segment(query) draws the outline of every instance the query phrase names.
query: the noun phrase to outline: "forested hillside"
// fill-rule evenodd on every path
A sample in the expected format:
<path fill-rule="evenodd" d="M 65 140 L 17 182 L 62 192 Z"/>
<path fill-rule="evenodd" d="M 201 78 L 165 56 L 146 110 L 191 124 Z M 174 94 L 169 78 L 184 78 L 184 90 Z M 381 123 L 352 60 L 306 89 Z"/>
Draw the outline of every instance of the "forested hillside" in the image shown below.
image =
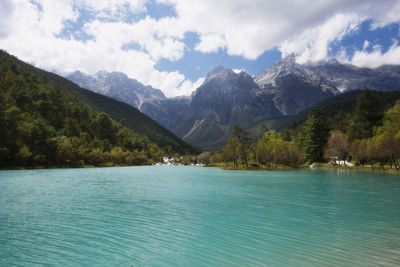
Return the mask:
<path fill-rule="evenodd" d="M 164 154 L 194 152 L 197 150 L 189 145 L 149 118 L 132 107 L 117 101 L 80 88 L 71 82 L 57 75 L 37 69 L 0 50 L 0 166 L 40 165 L 79 165 L 120 164 L 135 165 L 148 164 L 161 158 Z"/>
<path fill-rule="evenodd" d="M 214 156 L 214 162 L 223 162 L 228 166 L 247 168 L 253 166 L 264 168 L 276 168 L 280 166 L 288 166 L 295 167 L 305 163 L 310 164 L 314 162 L 333 162 L 333 164 L 339 164 L 345 160 L 350 161 L 359 166 L 367 165 L 372 168 L 378 163 L 380 168 L 388 167 L 399 170 L 400 146 L 400 96 L 399 92 L 380 93 L 366 89 L 361 92 L 353 92 L 349 95 L 313 108 L 305 117 L 301 117 L 289 128 L 279 133 L 265 127 L 262 136 L 255 142 L 251 142 L 244 130 L 236 130 L 225 148 Z M 237 125 L 235 129 L 241 129 Z"/>
<path fill-rule="evenodd" d="M 329 125 L 335 125 L 337 126 L 350 118 L 351 114 L 355 111 L 357 104 L 357 97 L 363 92 L 360 90 L 357 90 L 339 95 L 325 100 L 317 104 L 323 113 L 324 118 L 327 120 Z M 260 136 L 265 128 L 281 132 L 285 132 L 295 128 L 306 120 L 307 116 L 312 112 L 313 108 L 309 108 L 295 115 L 291 116 L 281 117 L 261 122 L 254 127 L 248 130 L 251 137 L 256 138 Z M 398 98 L 400 100 L 400 91 L 383 92 L 371 91 L 371 92 L 375 97 L 377 102 L 373 104 L 379 106 L 379 111 L 382 112 L 393 106 Z"/>

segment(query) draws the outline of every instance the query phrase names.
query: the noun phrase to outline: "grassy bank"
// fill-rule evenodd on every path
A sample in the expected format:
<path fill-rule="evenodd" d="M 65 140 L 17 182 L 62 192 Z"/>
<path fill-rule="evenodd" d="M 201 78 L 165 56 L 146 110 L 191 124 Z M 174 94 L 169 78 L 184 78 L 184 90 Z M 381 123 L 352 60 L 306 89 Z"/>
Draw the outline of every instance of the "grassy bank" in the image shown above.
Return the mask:
<path fill-rule="evenodd" d="M 285 165 L 267 166 L 261 166 L 257 165 L 257 166 L 252 165 L 246 166 L 242 164 L 236 165 L 236 166 L 232 163 L 225 163 L 222 162 L 218 163 L 213 163 L 206 166 L 209 167 L 217 167 L 221 168 L 225 170 L 236 170 L 255 171 L 271 171 L 284 170 L 293 169 L 292 167 L 284 166 Z"/>

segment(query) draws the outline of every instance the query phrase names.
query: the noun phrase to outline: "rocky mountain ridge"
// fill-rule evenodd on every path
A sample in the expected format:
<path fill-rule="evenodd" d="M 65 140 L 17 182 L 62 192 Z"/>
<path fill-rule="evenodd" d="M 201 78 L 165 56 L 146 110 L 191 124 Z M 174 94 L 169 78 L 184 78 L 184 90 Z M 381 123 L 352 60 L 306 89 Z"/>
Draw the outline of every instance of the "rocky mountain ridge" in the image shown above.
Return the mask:
<path fill-rule="evenodd" d="M 66 78 L 76 83 L 81 87 L 116 99 L 131 105 L 140 110 L 143 103 L 155 100 L 162 100 L 167 99 L 160 89 L 156 89 L 150 86 L 146 86 L 135 79 L 130 79 L 126 74 L 119 72 L 112 72 L 100 71 L 93 75 L 88 75 L 79 71 L 77 71 L 67 76 Z"/>
<path fill-rule="evenodd" d="M 328 98 L 347 92 L 367 87 L 377 91 L 394 91 L 400 89 L 400 75 L 396 73 L 400 66 L 383 66 L 375 69 L 361 68 L 348 64 L 342 64 L 335 60 L 322 61 L 317 63 L 301 64 L 296 63 L 294 55 L 290 55 L 274 64 L 271 68 L 265 69 L 253 77 L 243 71 L 237 74 L 231 69 L 218 66 L 208 73 L 202 85 L 194 91 L 190 97 L 184 97 L 166 98 L 162 91 L 149 86 L 145 86 L 121 73 L 111 73 L 99 72 L 94 77 L 80 73 L 74 73 L 66 78 L 85 88 L 101 93 L 132 105 L 189 142 L 207 148 L 215 148 L 223 145 L 231 134 L 233 124 L 240 124 L 246 129 L 270 118 L 296 114 Z"/>

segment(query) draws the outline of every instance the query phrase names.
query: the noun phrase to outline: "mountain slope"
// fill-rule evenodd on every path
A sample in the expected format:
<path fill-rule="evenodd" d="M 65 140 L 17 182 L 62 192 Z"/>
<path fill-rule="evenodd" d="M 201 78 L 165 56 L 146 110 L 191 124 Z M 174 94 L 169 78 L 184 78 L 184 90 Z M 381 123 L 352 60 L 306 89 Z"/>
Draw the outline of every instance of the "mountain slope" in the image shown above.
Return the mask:
<path fill-rule="evenodd" d="M 136 165 L 149 164 L 154 160 L 159 160 L 164 153 L 158 146 L 151 142 L 146 136 L 138 134 L 114 121 L 106 113 L 97 111 L 49 82 L 46 77 L 38 72 L 31 71 L 33 68 L 0 51 L 0 167 L 43 166 L 84 166 L 88 164 L 105 166 L 116 165 Z"/>
<path fill-rule="evenodd" d="M 2 63 L 8 62 L 11 66 L 15 66 L 22 70 L 27 75 L 33 75 L 39 77 L 48 86 L 54 87 L 82 102 L 83 106 L 85 103 L 95 110 L 107 113 L 114 121 L 119 121 L 125 126 L 138 134 L 146 136 L 150 141 L 155 143 L 160 147 L 170 147 L 171 151 L 181 153 L 187 153 L 185 152 L 195 153 L 199 152 L 199 150 L 181 139 L 166 129 L 150 118 L 133 107 L 129 105 L 108 97 L 83 89 L 72 82 L 62 77 L 55 74 L 38 69 L 15 58 L 2 51 L 1 50 Z"/>
<path fill-rule="evenodd" d="M 191 101 L 191 97 L 182 96 L 180 97 L 176 97 L 164 99 L 154 99 L 143 103 L 141 107 L 141 111 L 168 129 L 174 131 L 175 127 L 185 120 L 188 113 L 189 106 Z M 182 136 L 179 133 L 175 132 L 178 136 Z"/>
<path fill-rule="evenodd" d="M 302 112 L 321 102 L 350 91 L 368 87 L 373 90 L 382 91 L 394 91 L 400 88 L 400 76 L 396 72 L 400 66 L 384 66 L 375 69 L 361 68 L 347 64 L 342 64 L 335 60 L 323 61 L 310 64 L 297 64 L 293 54 L 275 63 L 273 67 L 265 69 L 253 77 L 244 72 L 236 73 L 229 69 L 219 66 L 212 70 L 207 76 L 203 84 L 189 97 L 166 98 L 158 89 L 147 87 L 121 73 L 110 73 L 100 72 L 94 76 L 84 75 L 78 72 L 69 77 L 91 90 L 108 95 L 137 107 L 143 112 L 174 133 L 189 142 L 210 149 L 214 149 L 225 144 L 231 133 L 232 125 L 238 124 L 247 129 L 252 129 L 266 122 L 271 123 L 276 117 L 291 116 Z"/>
<path fill-rule="evenodd" d="M 239 124 L 244 127 L 248 127 L 266 118 L 282 115 L 274 106 L 271 99 L 265 98 L 261 98 L 256 94 L 258 87 L 254 82 L 250 75 L 244 72 L 236 73 L 219 65 L 209 73 L 204 82 L 192 95 L 192 97 L 185 120 L 174 128 L 174 132 L 181 136 L 189 142 L 206 148 L 211 149 L 224 145 L 231 134 L 232 128 L 234 124 Z"/>
<path fill-rule="evenodd" d="M 275 65 L 271 68 L 265 69 L 255 76 L 254 80 L 259 85 L 263 92 L 273 96 L 274 103 L 279 110 L 286 115 L 293 115 L 318 103 L 323 100 L 337 95 L 341 93 L 368 88 L 375 91 L 395 91 L 400 89 L 400 77 L 395 70 L 400 70 L 400 66 L 392 66 L 388 65 L 373 69 L 365 68 L 361 68 L 348 64 L 342 64 L 335 60 L 321 61 L 316 63 L 302 64 L 295 63 L 295 55 L 291 55 L 273 64 Z"/>
<path fill-rule="evenodd" d="M 306 68 L 330 81 L 341 92 L 347 92 L 353 90 L 363 89 L 367 87 L 371 90 L 378 91 L 395 91 L 400 89 L 400 75 L 396 72 L 400 69 L 400 65 L 385 65 L 374 69 L 366 68 L 360 68 L 350 64 L 342 64 L 335 60 L 329 60 L 305 65 Z"/>
<path fill-rule="evenodd" d="M 150 86 L 146 86 L 134 79 L 129 78 L 126 74 L 119 72 L 110 72 L 100 71 L 94 75 L 88 75 L 78 71 L 69 74 L 66 78 L 84 88 L 92 91 L 115 99 L 128 104 L 138 109 L 168 129 L 172 129 L 183 120 L 190 98 L 186 97 L 166 98 L 162 91 L 154 88 Z"/>
<path fill-rule="evenodd" d="M 309 70 L 302 65 L 295 63 L 295 59 L 294 55 L 292 55 L 275 63 L 272 68 L 263 70 L 260 74 L 256 75 L 254 79 L 261 89 L 260 93 L 272 96 L 275 105 L 284 115 L 292 115 L 297 113 L 300 111 L 312 106 L 325 99 L 339 94 L 339 92 L 334 85 L 327 79 Z"/>
<path fill-rule="evenodd" d="M 337 123 L 341 116 L 346 116 L 355 112 L 357 101 L 357 97 L 363 92 L 360 90 L 353 90 L 325 100 L 317 104 L 317 105 L 322 111 L 327 120 L 332 124 Z M 257 136 L 261 133 L 263 126 L 273 130 L 279 131 L 291 129 L 304 122 L 305 119 L 312 110 L 312 107 L 302 111 L 295 115 L 272 119 L 261 122 L 250 129 L 249 130 L 253 136 Z M 380 102 L 376 104 L 379 105 L 382 112 L 393 106 L 400 97 L 400 91 L 383 92 L 375 91 L 372 92 Z"/>
<path fill-rule="evenodd" d="M 136 80 L 128 78 L 126 74 L 119 72 L 109 72 L 101 71 L 92 76 L 77 71 L 65 77 L 68 79 L 79 85 L 81 87 L 103 95 L 108 96 L 131 105 L 140 110 L 143 103 L 152 100 L 162 100 L 166 98 L 162 91 L 149 86 L 145 86 Z"/>

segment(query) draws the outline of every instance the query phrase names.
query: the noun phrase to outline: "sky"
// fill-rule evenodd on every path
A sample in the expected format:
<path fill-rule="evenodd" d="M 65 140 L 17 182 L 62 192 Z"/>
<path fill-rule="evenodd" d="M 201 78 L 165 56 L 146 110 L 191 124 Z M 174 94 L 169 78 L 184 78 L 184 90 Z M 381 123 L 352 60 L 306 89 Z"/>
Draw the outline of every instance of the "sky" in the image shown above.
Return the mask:
<path fill-rule="evenodd" d="M 350 63 L 360 67 L 378 67 L 385 64 L 400 64 L 400 0 L 241 0 L 24 0 L 0 0 L 0 48 L 37 67 L 64 75 L 78 70 L 91 75 L 101 71 L 120 71 L 145 84 L 161 89 L 167 96 L 190 95 L 193 90 L 200 86 L 208 72 L 218 64 L 236 70 L 244 70 L 253 76 L 263 69 L 270 67 L 279 59 L 293 53 L 298 63 L 312 62 L 334 58 L 343 63 Z"/>

